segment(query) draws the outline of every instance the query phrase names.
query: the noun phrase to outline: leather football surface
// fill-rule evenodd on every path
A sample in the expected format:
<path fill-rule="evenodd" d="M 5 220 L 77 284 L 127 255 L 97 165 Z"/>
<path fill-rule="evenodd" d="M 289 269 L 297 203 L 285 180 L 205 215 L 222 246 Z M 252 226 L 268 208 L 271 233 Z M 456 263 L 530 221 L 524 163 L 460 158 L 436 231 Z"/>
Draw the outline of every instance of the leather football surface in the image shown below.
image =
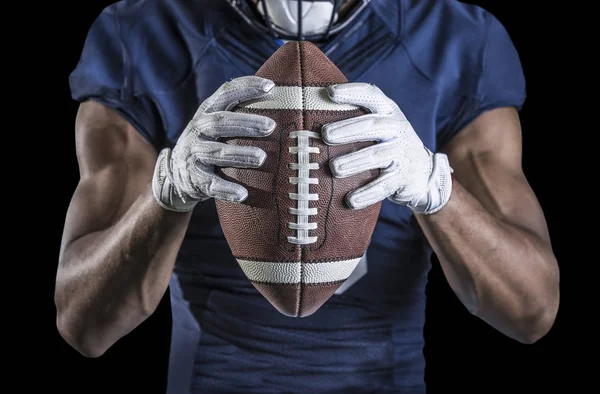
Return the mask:
<path fill-rule="evenodd" d="M 268 97 L 237 107 L 234 111 L 252 113 L 268 116 L 277 122 L 275 131 L 267 137 L 227 139 L 229 144 L 261 147 L 268 155 L 264 163 L 259 169 L 221 168 L 218 174 L 226 179 L 241 184 L 248 189 L 248 197 L 242 204 L 216 200 L 217 210 L 222 229 L 234 256 L 247 277 L 258 291 L 281 313 L 293 317 L 304 317 L 313 314 L 328 300 L 350 275 L 367 249 L 379 214 L 381 202 L 359 211 L 350 209 L 344 201 L 347 194 L 375 179 L 380 174 L 377 169 L 342 179 L 334 178 L 329 169 L 329 161 L 333 158 L 369 146 L 370 142 L 330 146 L 324 144 L 320 137 L 321 127 L 325 124 L 365 114 L 361 108 L 335 103 L 329 99 L 326 88 L 331 84 L 346 83 L 347 79 L 316 45 L 309 42 L 288 42 L 278 49 L 255 74 L 273 81 L 276 85 Z"/>

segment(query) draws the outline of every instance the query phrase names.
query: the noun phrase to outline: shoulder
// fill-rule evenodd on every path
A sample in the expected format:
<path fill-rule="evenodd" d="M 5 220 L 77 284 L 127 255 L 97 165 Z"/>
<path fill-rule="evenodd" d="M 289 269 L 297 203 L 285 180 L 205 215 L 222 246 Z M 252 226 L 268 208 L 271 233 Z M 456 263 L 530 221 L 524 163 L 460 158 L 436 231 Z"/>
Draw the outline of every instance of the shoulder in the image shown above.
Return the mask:
<path fill-rule="evenodd" d="M 122 45 L 124 62 L 132 77 L 132 90 L 136 93 L 168 89 L 178 85 L 190 74 L 193 66 L 206 48 L 225 27 L 237 22 L 238 16 L 224 0 L 196 0 L 192 1 L 180 0 L 123 0 L 109 6 L 102 13 L 115 19 L 117 37 Z"/>
<path fill-rule="evenodd" d="M 464 32 L 477 33 L 484 32 L 487 24 L 495 17 L 482 7 L 472 4 L 465 3 L 457 0 L 370 0 L 370 5 L 385 23 L 392 27 L 397 28 L 397 34 L 405 37 L 421 26 L 432 24 L 443 30 L 451 26 L 453 32 L 455 28 Z M 394 20 L 398 25 L 393 25 Z M 427 26 L 432 28 L 435 26 Z"/>
<path fill-rule="evenodd" d="M 149 32 L 158 28 L 164 28 L 166 24 L 171 24 L 175 27 L 192 30 L 195 35 L 209 37 L 229 22 L 228 18 L 235 14 L 227 2 L 220 0 L 171 0 L 167 1 L 161 0 L 122 0 L 107 7 L 103 12 L 114 14 L 121 25 L 127 29 L 140 29 L 145 32 Z"/>
<path fill-rule="evenodd" d="M 400 0 L 402 19 L 403 24 L 402 29 L 402 37 L 406 39 L 425 28 L 428 28 L 430 32 L 442 33 L 447 36 L 453 35 L 457 35 L 465 37 L 472 36 L 474 44 L 479 40 L 475 39 L 484 35 L 491 21 L 496 18 L 490 12 L 479 6 L 462 2 L 457 0 Z"/>
<path fill-rule="evenodd" d="M 194 72 L 194 67 L 206 53 L 224 27 L 234 25 L 237 15 L 227 2 L 220 0 L 123 0 L 112 4 L 101 11 L 89 28 L 79 60 L 69 79 L 72 97 L 79 102 L 93 99 L 115 109 L 140 131 L 157 147 L 161 146 L 165 128 L 179 130 L 180 124 L 173 125 L 173 117 L 178 123 L 187 117 L 172 114 L 182 109 L 173 110 L 174 105 L 183 108 L 191 107 L 196 98 L 192 84 L 185 84 Z M 164 93 L 175 91 L 183 85 L 192 86 L 185 98 L 176 103 Z"/>
<path fill-rule="evenodd" d="M 503 29 L 500 22 L 493 14 L 479 6 L 454 0 L 399 0 L 401 5 L 401 41 L 416 67 L 431 80 L 440 83 L 446 89 L 453 85 L 459 95 L 470 95 L 476 92 L 483 64 L 486 47 L 490 34 L 496 34 L 495 25 Z"/>

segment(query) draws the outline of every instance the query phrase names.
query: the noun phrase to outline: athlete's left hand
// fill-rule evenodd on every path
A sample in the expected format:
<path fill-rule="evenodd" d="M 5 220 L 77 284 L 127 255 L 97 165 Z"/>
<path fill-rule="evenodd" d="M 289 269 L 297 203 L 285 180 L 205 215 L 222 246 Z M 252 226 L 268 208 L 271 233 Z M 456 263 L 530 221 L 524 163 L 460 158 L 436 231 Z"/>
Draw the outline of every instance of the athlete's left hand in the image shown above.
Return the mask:
<path fill-rule="evenodd" d="M 367 170 L 381 169 L 380 176 L 370 183 L 348 194 L 346 201 L 351 209 L 361 209 L 388 198 L 392 202 L 407 206 L 416 213 L 431 214 L 440 210 L 449 200 L 452 186 L 451 169 L 446 155 L 442 153 L 433 153 L 426 148 L 403 113 L 395 102 L 389 98 L 377 87 L 366 83 L 346 83 L 328 87 L 328 92 L 331 100 L 337 103 L 354 105 L 369 110 L 369 114 L 324 125 L 322 129 L 322 138 L 327 145 L 335 145 L 375 140 L 376 144 L 330 160 L 330 166 L 333 176 L 340 178 L 348 177 Z"/>

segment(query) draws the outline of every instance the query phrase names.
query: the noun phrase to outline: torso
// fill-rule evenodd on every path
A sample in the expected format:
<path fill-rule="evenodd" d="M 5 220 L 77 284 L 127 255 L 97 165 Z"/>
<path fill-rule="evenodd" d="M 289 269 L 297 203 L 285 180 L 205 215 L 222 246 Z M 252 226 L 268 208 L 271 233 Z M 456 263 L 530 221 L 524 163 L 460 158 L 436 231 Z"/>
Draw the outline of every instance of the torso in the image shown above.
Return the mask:
<path fill-rule="evenodd" d="M 301 392 L 317 392 L 324 387 L 343 392 L 360 392 L 365 386 L 377 392 L 424 392 L 423 330 L 427 276 L 430 266 L 431 250 L 409 209 L 385 200 L 367 254 L 367 273 L 342 294 L 336 294 L 313 315 L 298 320 L 280 315 L 249 283 L 233 257 L 221 230 L 213 201 L 197 204 L 176 264 L 174 285 L 180 287 L 172 297 L 174 324 L 188 325 L 180 334 L 199 325 L 202 332 L 194 357 L 196 376 L 193 384 L 207 392 L 253 392 L 248 387 L 257 387 L 261 393 L 280 392 L 291 384 Z M 480 10 L 471 7 L 458 23 L 466 25 L 454 29 L 462 33 L 443 31 L 447 26 L 435 26 L 443 17 L 454 18 L 466 9 L 456 2 L 375 0 L 357 21 L 321 48 L 349 80 L 375 84 L 399 105 L 426 146 L 434 152 L 450 131 L 455 114 L 466 108 L 473 83 L 467 76 L 471 67 L 476 69 L 483 16 Z M 131 61 L 151 59 L 147 64 L 139 64 L 133 86 L 157 104 L 167 135 L 149 137 L 156 147 L 173 145 L 201 102 L 229 79 L 254 73 L 279 46 L 274 39 L 256 34 L 240 20 L 224 1 L 207 0 L 194 2 L 173 1 L 168 5 L 150 1 L 140 1 L 122 6 L 123 36 L 138 37 L 137 44 L 129 47 Z M 187 346 L 174 336 L 174 353 Z M 148 21 L 138 22 L 139 12 L 145 12 Z M 402 39 L 409 32 L 411 40 Z M 464 39 L 469 34 L 478 38 Z"/>

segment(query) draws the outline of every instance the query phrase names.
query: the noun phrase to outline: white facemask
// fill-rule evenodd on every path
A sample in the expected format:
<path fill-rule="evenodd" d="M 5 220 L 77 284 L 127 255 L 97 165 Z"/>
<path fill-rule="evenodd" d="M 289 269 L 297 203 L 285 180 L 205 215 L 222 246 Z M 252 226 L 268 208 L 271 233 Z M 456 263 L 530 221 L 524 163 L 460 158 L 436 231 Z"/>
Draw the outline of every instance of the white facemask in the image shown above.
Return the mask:
<path fill-rule="evenodd" d="M 324 33 L 328 28 L 333 10 L 333 3 L 328 1 L 302 1 L 302 35 L 311 35 Z M 267 8 L 267 13 L 273 25 L 278 28 L 289 34 L 296 34 L 298 31 L 298 1 L 290 0 L 263 0 L 264 4 Z M 259 3 L 258 8 L 259 13 L 264 17 L 263 5 Z M 338 18 L 335 14 L 333 23 Z"/>

